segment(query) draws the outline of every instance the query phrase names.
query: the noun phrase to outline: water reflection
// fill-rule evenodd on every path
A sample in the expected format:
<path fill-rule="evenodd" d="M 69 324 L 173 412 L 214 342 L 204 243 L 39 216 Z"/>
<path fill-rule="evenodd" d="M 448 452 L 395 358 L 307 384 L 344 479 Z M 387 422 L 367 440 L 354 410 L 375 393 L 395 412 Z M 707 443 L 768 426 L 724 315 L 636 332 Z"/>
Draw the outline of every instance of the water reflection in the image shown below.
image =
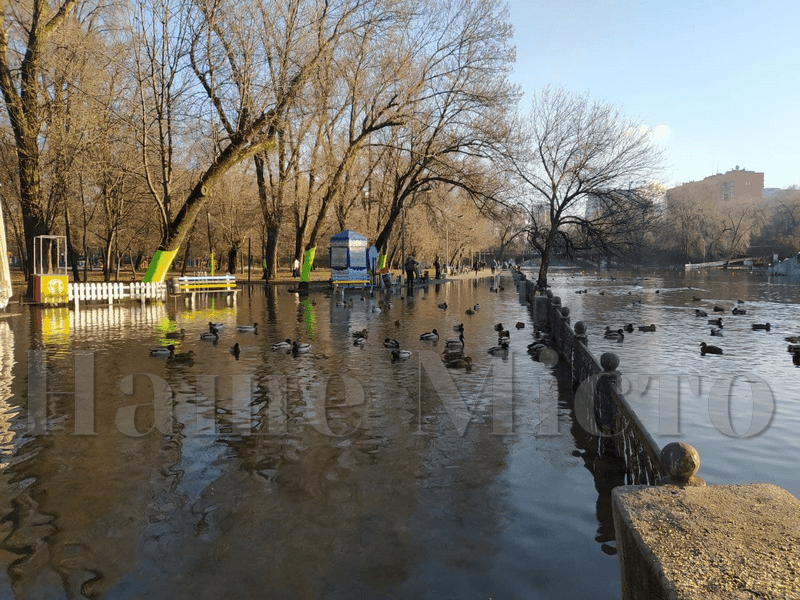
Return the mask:
<path fill-rule="evenodd" d="M 93 318 L 69 329 L 70 353 L 49 352 L 31 367 L 26 361 L 15 367 L 12 428 L 25 432 L 30 398 L 45 399 L 48 435 L 24 437 L 3 474 L 2 508 L 7 597 L 57 597 L 64 588 L 74 597 L 142 598 L 273 597 L 298 598 L 407 597 L 576 597 L 591 589 L 595 598 L 618 597 L 618 564 L 598 550 L 595 479 L 573 454 L 569 406 L 559 402 L 559 387 L 550 369 L 524 353 L 532 331 L 527 311 L 514 292 L 489 293 L 490 280 L 475 280 L 374 296 L 348 291 L 353 307 L 339 305 L 335 294 L 312 294 L 304 298 L 271 288 L 246 288 L 236 309 L 194 310 L 168 305 L 139 317 Z M 441 361 L 443 342 L 421 342 L 418 334 L 435 327 L 446 333 L 462 321 L 473 371 L 447 371 Z M 181 348 L 197 352 L 193 366 L 148 356 L 147 349 L 162 334 L 165 320 L 187 331 Z M 94 435 L 74 435 L 81 423 L 76 396 L 86 369 L 71 352 L 93 351 Z M 525 322 L 528 328 L 512 332 L 508 356 L 494 359 L 485 350 L 497 342 L 496 322 Z M 298 356 L 270 349 L 273 343 L 287 338 L 312 341 L 312 352 Z M 393 362 L 382 340 L 394 337 L 414 353 L 408 361 Z M 209 320 L 225 322 L 219 345 L 200 343 Z M 540 425 L 548 410 L 561 425 L 561 435 Z M 165 428 L 156 398 L 170 401 L 170 426 Z M 259 335 L 237 333 L 234 325 L 258 321 Z M 436 373 L 452 377 L 452 398 L 436 382 Z M 364 346 L 353 346 L 352 331 L 369 330 Z M 589 567 L 579 570 L 556 557 L 570 555 Z M 242 346 L 239 361 L 227 351 L 234 341 Z M 481 309 L 471 316 L 464 312 L 479 302 Z"/>
<path fill-rule="evenodd" d="M 14 356 L 14 335 L 7 321 L 0 319 L 0 470 L 6 468 L 10 462 L 11 456 L 14 450 L 14 440 L 16 433 L 12 428 L 12 420 L 18 413 L 10 402 L 12 394 L 13 368 L 15 363 Z"/>
<path fill-rule="evenodd" d="M 708 483 L 730 484 L 768 481 L 781 486 L 800 497 L 800 489 L 792 459 L 800 450 L 800 442 L 795 434 L 800 426 L 800 388 L 785 385 L 796 377 L 797 369 L 786 350 L 785 336 L 797 335 L 797 284 L 743 271 L 676 272 L 562 273 L 555 277 L 554 288 L 571 311 L 573 321 L 583 320 L 588 325 L 589 345 L 596 356 L 608 350 L 618 353 L 621 359 L 620 367 L 630 387 L 626 395 L 660 446 L 681 439 L 697 447 L 702 461 L 700 473 Z M 621 344 L 602 338 L 605 325 L 615 328 L 626 323 L 658 325 L 656 333 L 632 332 Z M 711 337 L 707 319 L 694 316 L 697 308 L 713 314 L 713 306 L 723 307 L 724 337 Z M 724 348 L 723 356 L 701 355 L 699 345 L 702 340 Z M 771 322 L 771 331 L 754 331 L 751 324 Z M 732 315 L 734 306 L 747 309 L 746 315 Z"/>

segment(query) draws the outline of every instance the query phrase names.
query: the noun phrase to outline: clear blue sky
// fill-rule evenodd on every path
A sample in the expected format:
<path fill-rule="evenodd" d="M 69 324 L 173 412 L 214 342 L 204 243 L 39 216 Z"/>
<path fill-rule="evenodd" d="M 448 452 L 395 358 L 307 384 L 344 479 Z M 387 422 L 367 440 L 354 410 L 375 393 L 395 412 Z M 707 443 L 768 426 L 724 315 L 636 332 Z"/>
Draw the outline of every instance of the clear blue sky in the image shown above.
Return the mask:
<path fill-rule="evenodd" d="M 765 187 L 785 188 L 800 181 L 800 4 L 791 1 L 719 0 L 509 0 L 510 20 L 514 26 L 517 60 L 512 78 L 526 93 L 521 110 L 530 110 L 530 93 L 548 84 L 576 92 L 589 92 L 592 98 L 614 104 L 628 116 L 657 129 L 669 163 L 664 183 L 671 185 L 694 180 L 739 167 L 765 173 Z"/>

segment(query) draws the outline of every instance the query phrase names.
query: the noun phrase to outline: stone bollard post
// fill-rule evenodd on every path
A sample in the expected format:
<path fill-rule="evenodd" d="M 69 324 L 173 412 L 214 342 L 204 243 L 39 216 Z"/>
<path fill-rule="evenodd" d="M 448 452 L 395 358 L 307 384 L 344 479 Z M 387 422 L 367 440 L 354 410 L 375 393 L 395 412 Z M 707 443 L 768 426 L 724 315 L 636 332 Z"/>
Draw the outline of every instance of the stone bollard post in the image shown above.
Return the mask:
<path fill-rule="evenodd" d="M 619 382 L 619 372 L 616 370 L 619 365 L 619 358 L 616 354 L 608 352 L 603 354 L 600 359 L 600 364 L 603 369 L 603 373 L 599 375 L 595 390 L 595 401 L 594 405 L 595 415 L 595 421 L 599 429 L 604 433 L 610 435 L 614 433 L 613 429 L 618 410 L 611 391 L 611 384 Z"/>
<path fill-rule="evenodd" d="M 588 339 L 586 335 L 587 330 L 586 325 L 581 321 L 577 321 L 573 327 L 576 339 L 579 342 L 586 344 L 588 343 Z"/>
<path fill-rule="evenodd" d="M 661 465 L 666 472 L 665 476 L 658 481 L 658 485 L 676 485 L 682 487 L 696 487 L 705 486 L 705 481 L 696 475 L 700 465 L 700 455 L 694 447 L 684 442 L 673 442 L 668 444 L 661 450 L 660 457 Z"/>

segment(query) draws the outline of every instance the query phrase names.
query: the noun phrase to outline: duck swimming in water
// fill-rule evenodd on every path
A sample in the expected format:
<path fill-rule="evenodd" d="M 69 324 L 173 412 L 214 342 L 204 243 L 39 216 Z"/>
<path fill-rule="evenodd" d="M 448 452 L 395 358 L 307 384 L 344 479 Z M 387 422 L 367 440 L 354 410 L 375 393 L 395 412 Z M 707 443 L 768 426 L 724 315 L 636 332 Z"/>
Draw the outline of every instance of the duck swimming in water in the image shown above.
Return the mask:
<path fill-rule="evenodd" d="M 200 339 L 206 341 L 217 342 L 219 337 L 218 332 L 216 328 L 212 328 L 210 332 L 204 332 L 200 334 Z"/>
<path fill-rule="evenodd" d="M 424 333 L 420 335 L 420 340 L 435 341 L 439 339 L 439 335 L 437 330 L 433 329 L 432 331 Z"/>
<path fill-rule="evenodd" d="M 624 340 L 624 334 L 622 329 L 618 329 L 616 332 L 609 330 L 604 334 L 604 338 L 609 339 L 614 339 L 620 342 Z"/>
<path fill-rule="evenodd" d="M 192 365 L 194 361 L 194 357 L 195 355 L 194 351 L 190 350 L 188 352 L 182 353 L 177 353 L 172 355 L 168 357 L 168 361 L 180 364 L 187 364 Z"/>
<path fill-rule="evenodd" d="M 701 355 L 710 354 L 716 354 L 720 355 L 723 354 L 723 350 L 717 346 L 709 345 L 702 341 L 700 345 L 701 349 Z"/>
<path fill-rule="evenodd" d="M 252 325 L 241 325 L 237 326 L 237 331 L 243 333 L 247 333 L 249 332 L 253 333 L 257 333 L 258 324 L 257 322 Z"/>
<path fill-rule="evenodd" d="M 638 326 L 639 331 L 646 332 L 655 332 L 656 330 L 656 325 L 654 324 L 650 325 Z"/>
<path fill-rule="evenodd" d="M 412 353 L 410 350 L 400 349 L 393 349 L 391 352 L 391 357 L 393 361 L 404 360 L 408 359 Z"/>
<path fill-rule="evenodd" d="M 273 351 L 282 350 L 287 350 L 291 349 L 292 345 L 291 340 L 287 338 L 287 339 L 281 342 L 274 343 L 271 348 Z"/>
<path fill-rule="evenodd" d="M 698 317 L 708 317 L 708 313 L 706 311 L 699 309 L 695 309 L 695 316 Z"/>
<path fill-rule="evenodd" d="M 752 329 L 755 330 L 761 330 L 770 331 L 771 327 L 770 323 L 768 321 L 767 323 L 761 324 L 758 323 L 752 324 Z"/>
<path fill-rule="evenodd" d="M 171 344 L 165 347 L 161 347 L 151 348 L 149 351 L 150 356 L 157 357 L 168 357 L 174 354 L 175 346 Z"/>
<path fill-rule="evenodd" d="M 310 352 L 311 346 L 309 343 L 305 343 L 294 341 L 292 344 L 292 354 L 302 354 Z"/>
<path fill-rule="evenodd" d="M 464 336 L 462 332 L 457 339 L 450 339 L 446 340 L 445 345 L 446 348 L 464 348 Z"/>
<path fill-rule="evenodd" d="M 502 342 L 497 345 L 490 347 L 486 352 L 493 355 L 498 355 L 507 353 L 509 348 L 509 342 Z"/>
<path fill-rule="evenodd" d="M 468 371 L 471 371 L 472 363 L 472 359 L 468 356 L 464 356 L 464 357 L 452 359 L 445 362 L 445 367 L 453 369 L 460 369 L 462 368 Z"/>
<path fill-rule="evenodd" d="M 386 337 L 383 343 L 384 347 L 391 348 L 398 348 L 401 346 L 400 345 L 399 341 L 393 339 L 387 338 Z"/>

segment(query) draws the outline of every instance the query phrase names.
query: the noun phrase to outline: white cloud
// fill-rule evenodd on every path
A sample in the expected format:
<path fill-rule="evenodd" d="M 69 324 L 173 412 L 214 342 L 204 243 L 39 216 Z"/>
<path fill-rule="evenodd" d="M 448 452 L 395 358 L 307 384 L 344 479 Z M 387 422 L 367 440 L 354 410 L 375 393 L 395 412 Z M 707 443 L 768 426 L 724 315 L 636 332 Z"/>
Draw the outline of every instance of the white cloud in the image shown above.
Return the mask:
<path fill-rule="evenodd" d="M 652 133 L 654 139 L 659 140 L 663 140 L 669 138 L 670 134 L 670 126 L 663 124 L 661 124 L 654 127 Z"/>

